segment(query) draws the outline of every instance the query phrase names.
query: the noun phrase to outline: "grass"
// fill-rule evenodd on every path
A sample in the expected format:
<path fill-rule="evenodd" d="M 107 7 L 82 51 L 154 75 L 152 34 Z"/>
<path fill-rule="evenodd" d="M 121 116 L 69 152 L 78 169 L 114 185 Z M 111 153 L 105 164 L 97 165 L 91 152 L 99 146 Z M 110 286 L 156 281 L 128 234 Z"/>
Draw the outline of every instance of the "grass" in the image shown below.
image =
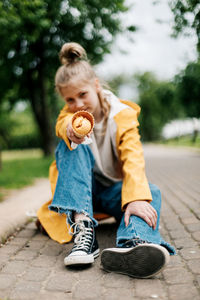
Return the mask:
<path fill-rule="evenodd" d="M 29 184 L 33 182 L 33 179 L 37 178 L 46 177 L 48 176 L 48 170 L 50 163 L 52 160 L 52 158 L 27 158 L 25 159 L 21 159 L 5 161 L 4 160 L 2 169 L 0 173 L 0 187 L 7 188 L 19 188 Z"/>
<path fill-rule="evenodd" d="M 194 149 L 199 149 L 200 151 L 200 136 L 199 134 L 195 142 L 192 142 L 192 140 L 191 136 L 186 136 L 175 139 L 168 140 L 163 142 L 163 141 L 158 143 L 160 143 L 167 146 L 185 147 L 193 148 Z"/>
<path fill-rule="evenodd" d="M 33 183 L 35 179 L 40 178 L 48 177 L 48 173 L 49 167 L 54 158 L 52 157 L 48 157 L 46 158 L 42 156 L 41 150 L 23 150 L 19 151 L 3 151 L 2 156 L 2 168 L 0 171 L 0 199 L 2 200 L 5 195 L 9 189 L 17 189 Z"/>

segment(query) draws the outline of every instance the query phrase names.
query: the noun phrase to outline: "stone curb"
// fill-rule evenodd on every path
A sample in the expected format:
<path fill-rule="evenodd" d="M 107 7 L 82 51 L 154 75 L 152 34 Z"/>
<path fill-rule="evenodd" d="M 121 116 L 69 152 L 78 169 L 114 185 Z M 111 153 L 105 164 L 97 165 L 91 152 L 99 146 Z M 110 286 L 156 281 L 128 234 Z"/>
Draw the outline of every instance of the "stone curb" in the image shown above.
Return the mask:
<path fill-rule="evenodd" d="M 11 192 L 0 205 L 0 242 L 2 242 L 18 228 L 22 226 L 30 219 L 32 214 L 36 213 L 37 209 L 44 203 L 50 199 L 51 195 L 49 180 L 47 179 L 37 179 L 33 185 L 17 190 Z"/>

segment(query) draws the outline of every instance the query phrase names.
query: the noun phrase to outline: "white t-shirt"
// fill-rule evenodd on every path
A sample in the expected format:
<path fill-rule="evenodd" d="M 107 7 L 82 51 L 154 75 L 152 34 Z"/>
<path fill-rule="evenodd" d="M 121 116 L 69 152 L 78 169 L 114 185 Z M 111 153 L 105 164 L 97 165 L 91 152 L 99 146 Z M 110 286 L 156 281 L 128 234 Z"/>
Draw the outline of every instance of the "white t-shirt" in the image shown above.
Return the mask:
<path fill-rule="evenodd" d="M 95 159 L 94 174 L 96 179 L 106 186 L 109 186 L 116 182 L 122 181 L 122 176 L 121 167 L 120 163 L 118 159 L 118 155 L 116 147 L 116 135 L 117 127 L 113 117 L 119 112 L 123 109 L 130 107 L 120 102 L 120 100 L 109 91 L 105 91 L 106 98 L 110 105 L 110 110 L 107 122 L 107 125 L 105 133 L 103 133 L 103 118 L 99 123 L 95 123 L 95 125 L 91 137 L 93 142 L 90 146 L 93 153 Z"/>

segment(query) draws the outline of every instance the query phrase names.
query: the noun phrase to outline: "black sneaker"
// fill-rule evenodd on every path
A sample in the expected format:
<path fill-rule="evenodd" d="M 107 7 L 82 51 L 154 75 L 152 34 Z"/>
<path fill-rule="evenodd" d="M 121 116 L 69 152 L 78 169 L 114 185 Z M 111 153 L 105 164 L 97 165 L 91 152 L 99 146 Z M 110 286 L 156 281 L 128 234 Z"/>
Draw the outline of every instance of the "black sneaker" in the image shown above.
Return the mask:
<path fill-rule="evenodd" d="M 101 260 L 102 265 L 105 270 L 109 272 L 114 272 L 123 274 L 138 278 L 146 278 L 151 277 L 155 275 L 161 271 L 166 265 L 169 261 L 169 254 L 166 248 L 156 244 L 151 244 L 139 239 L 133 239 L 125 242 L 122 248 L 109 248 L 102 251 Z"/>
<path fill-rule="evenodd" d="M 73 225 L 74 229 L 74 245 L 69 255 L 65 257 L 64 262 L 65 266 L 77 265 L 81 265 L 90 264 L 94 262 L 94 258 L 95 258 L 99 256 L 99 249 L 97 241 L 95 237 L 95 232 L 94 228 L 93 223 L 92 221 L 82 220 L 81 220 Z"/>

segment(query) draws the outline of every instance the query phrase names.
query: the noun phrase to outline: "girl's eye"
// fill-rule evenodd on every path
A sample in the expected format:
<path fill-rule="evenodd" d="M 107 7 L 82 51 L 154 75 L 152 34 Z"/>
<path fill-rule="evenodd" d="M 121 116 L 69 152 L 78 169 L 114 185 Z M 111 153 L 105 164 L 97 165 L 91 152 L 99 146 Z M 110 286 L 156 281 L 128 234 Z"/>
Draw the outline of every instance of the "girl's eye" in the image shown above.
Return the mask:
<path fill-rule="evenodd" d="M 65 100 L 67 101 L 65 102 L 69 103 L 73 103 L 74 100 L 71 98 L 69 98 Z"/>
<path fill-rule="evenodd" d="M 87 94 L 87 92 L 84 92 L 80 93 L 80 96 L 83 97 Z"/>

